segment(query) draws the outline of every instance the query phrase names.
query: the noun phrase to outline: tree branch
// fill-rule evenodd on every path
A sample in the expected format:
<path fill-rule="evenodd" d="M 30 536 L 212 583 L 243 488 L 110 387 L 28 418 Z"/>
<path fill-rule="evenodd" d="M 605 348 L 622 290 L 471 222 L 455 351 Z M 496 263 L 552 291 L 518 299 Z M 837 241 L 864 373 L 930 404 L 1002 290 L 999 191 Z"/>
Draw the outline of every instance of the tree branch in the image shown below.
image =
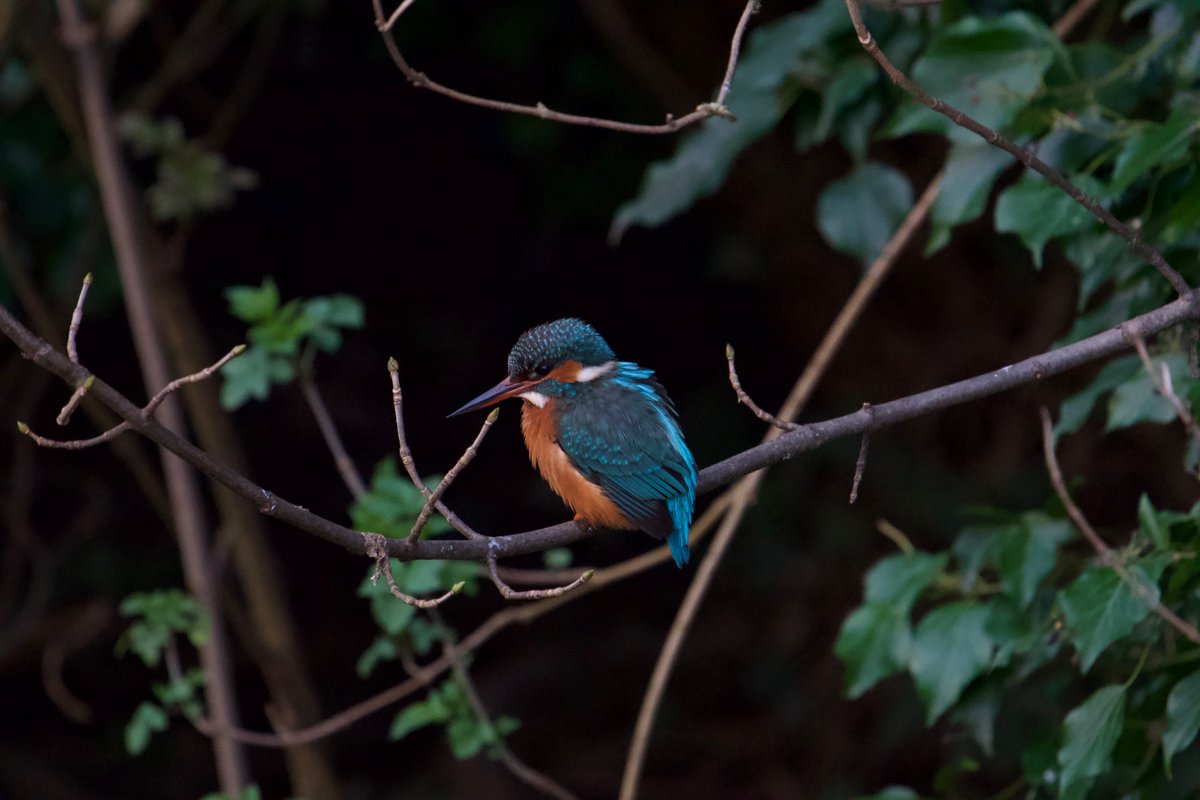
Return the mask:
<path fill-rule="evenodd" d="M 389 17 L 384 14 L 381 0 L 372 0 L 376 23 L 392 60 L 412 85 L 432 91 L 460 102 L 492 110 L 536 117 L 561 123 L 639 134 L 661 134 L 672 133 L 697 122 L 715 116 L 731 121 L 736 121 L 725 104 L 740 53 L 741 44 L 751 16 L 758 10 L 760 0 L 750 0 L 746 3 L 731 39 L 729 56 L 723 80 L 715 101 L 702 103 L 691 112 L 679 118 L 668 115 L 665 122 L 658 125 L 640 124 L 554 111 L 543 104 L 527 105 L 486 98 L 462 92 L 439 83 L 412 67 L 403 56 L 395 39 L 393 28 L 402 13 L 412 4 L 413 0 L 404 0 Z"/>
<path fill-rule="evenodd" d="M 700 472 L 697 491 L 704 494 L 752 472 L 815 449 L 834 439 L 855 436 L 1032 383 L 1126 350 L 1131 346 L 1122 329 L 1145 337 L 1197 317 L 1192 308 L 1193 295 L 1137 317 L 1120 326 L 984 374 L 825 421 L 810 424 L 715 463 Z M 99 378 L 90 393 L 131 424 L 132 428 L 256 505 L 259 511 L 359 555 L 367 554 L 361 533 L 333 522 L 274 495 L 152 419 L 141 419 L 140 408 Z M 535 552 L 589 538 L 593 533 L 570 521 L 557 525 L 518 534 L 489 537 L 469 541 L 432 539 L 412 543 L 390 538 L 387 543 L 389 555 L 405 560 L 430 559 L 484 560 L 493 548 L 498 559 Z M 7 309 L 0 307 L 0 330 L 36 364 L 74 386 L 87 377 L 88 372 L 20 324 Z"/>

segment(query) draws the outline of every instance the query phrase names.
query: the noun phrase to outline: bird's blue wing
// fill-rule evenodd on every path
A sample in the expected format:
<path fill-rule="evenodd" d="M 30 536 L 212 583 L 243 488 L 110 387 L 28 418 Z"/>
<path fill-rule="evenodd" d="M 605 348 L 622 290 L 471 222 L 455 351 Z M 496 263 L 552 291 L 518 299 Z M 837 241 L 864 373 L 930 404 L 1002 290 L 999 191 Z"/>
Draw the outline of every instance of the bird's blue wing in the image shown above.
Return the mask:
<path fill-rule="evenodd" d="M 684 441 L 669 400 L 648 369 L 634 368 L 632 381 L 630 365 L 623 364 L 624 372 L 609 384 L 592 388 L 588 404 L 566 407 L 559 420 L 559 445 L 584 478 L 598 485 L 632 523 L 656 538 L 668 540 L 677 563 L 687 561 L 687 536 L 695 500 L 696 464 Z"/>

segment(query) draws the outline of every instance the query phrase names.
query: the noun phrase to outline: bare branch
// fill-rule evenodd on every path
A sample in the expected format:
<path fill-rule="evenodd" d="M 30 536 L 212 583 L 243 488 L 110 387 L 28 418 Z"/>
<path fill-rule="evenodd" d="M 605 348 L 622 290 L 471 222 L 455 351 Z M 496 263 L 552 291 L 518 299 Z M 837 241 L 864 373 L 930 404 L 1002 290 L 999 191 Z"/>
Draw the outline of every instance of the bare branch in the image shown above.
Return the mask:
<path fill-rule="evenodd" d="M 1146 372 L 1158 392 L 1170 402 L 1178 417 L 1194 440 L 1200 444 L 1200 426 L 1187 406 L 1174 391 L 1168 365 L 1164 363 L 1160 364 L 1161 371 L 1156 371 L 1143 338 L 1131 332 L 1130 337 Z"/>
<path fill-rule="evenodd" d="M 701 495 L 750 473 L 824 445 L 832 439 L 855 436 L 1041 380 L 1128 349 L 1130 345 L 1120 328 L 1114 328 L 984 374 L 903 398 L 873 405 L 870 413 L 862 411 L 810 424 L 731 456 L 700 471 L 697 490 Z M 361 555 L 366 553 L 362 534 L 278 497 L 143 414 L 129 399 L 98 378 L 91 393 L 137 431 L 252 503 L 265 514 Z M 388 554 L 401 559 L 454 559 L 483 561 L 493 549 L 500 559 L 569 544 L 591 536 L 591 532 L 570 521 L 557 525 L 513 535 L 485 537 L 478 541 L 426 540 L 410 543 L 402 539 L 387 540 Z M 88 377 L 88 373 L 20 324 L 7 309 L 0 307 L 0 332 L 15 343 L 30 360 L 74 386 Z M 1197 317 L 1190 298 L 1173 302 L 1126 322 L 1124 329 L 1145 337 Z"/>
<path fill-rule="evenodd" d="M 490 551 L 486 560 L 490 576 L 493 583 L 504 598 L 510 600 L 538 600 L 559 597 L 577 588 L 592 579 L 595 573 L 595 569 L 588 569 L 583 572 L 574 580 L 567 584 L 548 589 L 515 590 L 510 587 L 502 580 L 497 567 L 497 558 L 494 551 Z"/>
<path fill-rule="evenodd" d="M 69 422 L 71 417 L 90 389 L 94 382 L 94 376 L 89 376 L 84 382 L 77 387 L 59 413 L 56 418 L 56 423 L 60 426 L 66 426 Z"/>
<path fill-rule="evenodd" d="M 93 279 L 92 272 L 85 275 L 75 308 L 72 315 L 69 327 L 67 343 L 67 353 L 71 361 L 78 364 L 79 360 L 76 343 L 78 333 L 82 320 L 84 303 Z"/>
<path fill-rule="evenodd" d="M 492 110 L 530 116 L 561 123 L 639 134 L 663 134 L 672 133 L 697 122 L 715 116 L 731 121 L 737 121 L 724 104 L 740 54 L 741 43 L 748 25 L 749 18 L 758 10 L 760 0 L 748 0 L 731 39 L 730 54 L 717 100 L 699 104 L 692 112 L 677 118 L 668 114 L 665 122 L 657 125 L 632 123 L 555 111 L 540 103 L 529 105 L 491 99 L 462 92 L 434 81 L 410 65 L 400 51 L 392 29 L 399 17 L 414 0 L 404 0 L 390 16 L 385 16 L 381 0 L 372 0 L 377 26 L 384 40 L 385 46 L 397 67 L 414 87 L 426 89 L 460 102 Z"/>
<path fill-rule="evenodd" d="M 1200 630 L 1183 619 L 1162 604 L 1154 594 L 1128 571 L 1119 555 L 1105 543 L 1088 521 L 1080 508 L 1075 504 L 1068 491 L 1054 449 L 1054 440 L 1050 412 L 1043 406 L 1040 410 L 1044 458 L 1052 485 L 1069 516 L 1096 552 L 1102 564 L 1112 569 L 1126 585 L 1161 618 L 1193 643 L 1200 644 Z"/>
<path fill-rule="evenodd" d="M 484 438 L 497 420 L 499 415 L 499 408 L 495 408 L 488 415 L 475 439 L 455 464 L 444 476 L 435 489 L 426 496 L 426 501 L 418 515 L 408 538 L 411 542 L 418 539 L 431 516 L 434 508 L 461 471 L 473 460 Z"/>
<path fill-rule="evenodd" d="M 881 50 L 864 21 L 859 0 L 846 0 L 846 4 L 860 44 L 880 65 L 893 82 L 928 108 L 947 117 L 955 124 L 980 136 L 987 142 L 1014 156 L 1020 163 L 1037 172 L 1087 210 L 1111 230 L 1124 239 L 1132 250 L 1155 267 L 1178 293 L 1181 298 L 1191 297 L 1190 288 L 1180 274 L 1169 264 L 1158 250 L 1143 240 L 1138 232 L 1115 217 L 1096 200 L 1044 162 L 1037 158 L 1030 149 L 1020 147 L 994 130 L 938 98 L 933 98 L 920 86 L 894 65 Z"/>
<path fill-rule="evenodd" d="M 381 575 L 384 577 L 392 595 L 408 605 L 424 609 L 431 609 L 435 608 L 461 592 L 465 583 L 460 581 L 444 594 L 436 598 L 417 598 L 400 590 L 394 577 L 391 565 L 391 560 L 387 553 L 386 544 L 387 538 L 377 533 L 363 532 L 362 535 L 366 542 L 366 554 L 375 560 L 375 568 L 371 578 L 372 583 L 376 582 Z"/>
<path fill-rule="evenodd" d="M 137 428 L 135 421 L 128 419 L 94 437 L 80 440 L 55 440 L 35 434 L 24 422 L 17 422 L 19 431 L 40 446 L 52 449 L 81 450 L 111 441 L 126 431 Z M 148 420 L 160 404 L 173 392 L 185 385 L 199 381 L 209 377 L 226 363 L 244 352 L 246 348 L 245 344 L 236 346 L 215 363 L 204 369 L 172 381 L 155 395 L 146 406 L 138 410 L 139 419 Z M 73 395 L 64 410 L 73 409 L 95 382 L 95 376 L 89 374 Z"/>
<path fill-rule="evenodd" d="M 744 390 L 736 370 L 734 349 L 731 344 L 726 344 L 726 353 L 729 381 L 737 396 L 739 403 L 746 405 L 758 418 L 768 424 L 785 431 L 791 431 L 799 428 L 797 424 L 779 418 L 762 409 Z"/>
<path fill-rule="evenodd" d="M 313 414 L 325 443 L 333 458 L 336 469 L 353 497 L 358 498 L 367 493 L 366 484 L 355 466 L 346 449 L 326 405 L 317 388 L 310 369 L 300 369 L 299 374 L 299 382 L 302 393 Z"/>

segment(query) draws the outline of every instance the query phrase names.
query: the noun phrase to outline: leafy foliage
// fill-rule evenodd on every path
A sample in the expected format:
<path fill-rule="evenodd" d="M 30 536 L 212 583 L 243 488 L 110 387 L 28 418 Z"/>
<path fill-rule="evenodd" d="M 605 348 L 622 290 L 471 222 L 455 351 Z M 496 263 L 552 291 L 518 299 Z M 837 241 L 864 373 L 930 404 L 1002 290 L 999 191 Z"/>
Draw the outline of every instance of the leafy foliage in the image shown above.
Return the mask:
<path fill-rule="evenodd" d="M 472 709 L 465 689 L 452 677 L 430 691 L 426 699 L 409 705 L 400 711 L 394 719 L 388 736 L 397 741 L 422 728 L 434 724 L 443 726 L 448 744 L 456 758 L 465 760 L 473 757 L 486 748 L 494 756 L 496 746 L 510 733 L 519 728 L 519 722 L 509 717 L 502 716 L 490 722 L 480 719 Z"/>
<path fill-rule="evenodd" d="M 209 621 L 193 597 L 177 589 L 133 593 L 124 599 L 119 608 L 121 616 L 136 618 L 117 642 L 117 655 L 132 651 L 136 653 L 148 667 L 158 667 L 171 636 L 177 633 L 184 634 L 193 645 L 200 646 L 207 640 L 209 633 Z"/>
<path fill-rule="evenodd" d="M 186 138 L 181 123 L 175 118 L 156 120 L 141 112 L 127 112 L 118 121 L 118 131 L 137 157 L 156 159 L 156 180 L 146 192 L 150 208 L 156 219 L 186 221 L 199 214 L 231 207 L 236 191 L 254 188 L 257 184 L 257 176 L 249 169 L 230 165 L 221 153 L 209 150 L 200 143 Z"/>
<path fill-rule="evenodd" d="M 227 363 L 221 370 L 224 380 L 221 392 L 221 403 L 225 408 L 236 409 L 252 399 L 265 401 L 273 384 L 287 383 L 295 378 L 302 358 L 311 358 L 316 350 L 333 353 L 341 346 L 343 329 L 360 329 L 365 321 L 361 300 L 349 295 L 340 294 L 282 303 L 278 287 L 272 278 L 267 277 L 260 286 L 237 286 L 226 290 L 230 313 L 249 325 L 247 350 L 239 357 Z"/>
<path fill-rule="evenodd" d="M 379 462 L 373 474 L 368 493 L 356 498 L 350 509 L 352 524 L 356 530 L 373 532 L 392 537 L 399 537 L 408 535 L 425 501 L 421 492 L 407 478 L 400 476 L 395 458 L 389 457 Z M 424 528 L 423 535 L 435 535 L 451 529 L 448 522 L 440 515 L 435 513 Z M 437 484 L 439 476 L 431 476 L 427 479 L 432 489 Z"/>

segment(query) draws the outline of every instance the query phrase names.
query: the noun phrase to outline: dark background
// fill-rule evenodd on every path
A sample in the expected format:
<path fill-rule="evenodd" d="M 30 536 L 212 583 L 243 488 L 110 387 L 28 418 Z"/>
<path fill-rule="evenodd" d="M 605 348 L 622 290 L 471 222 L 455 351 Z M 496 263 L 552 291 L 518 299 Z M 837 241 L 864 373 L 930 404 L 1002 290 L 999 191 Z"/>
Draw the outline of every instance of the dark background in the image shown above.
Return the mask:
<path fill-rule="evenodd" d="M 188 288 L 219 351 L 243 340 L 244 328 L 226 312 L 223 288 L 274 277 L 286 298 L 350 292 L 366 303 L 366 326 L 317 362 L 318 380 L 354 459 L 365 473 L 395 448 L 385 359 L 400 360 L 411 443 L 422 471 L 444 471 L 475 434 L 478 420 L 443 417 L 502 377 L 508 347 L 530 325 L 571 314 L 593 322 L 621 357 L 654 368 L 676 401 L 689 443 L 703 466 L 750 446 L 765 432 L 726 384 L 724 344 L 735 344 L 743 383 L 763 407 L 776 409 L 859 277 L 859 265 L 830 249 L 815 231 L 815 197 L 852 164 L 836 143 L 798 154 L 787 124 L 747 152 L 720 193 L 658 230 L 633 229 L 616 248 L 605 241 L 616 206 L 635 195 L 646 164 L 671 154 L 676 140 L 577 128 L 471 108 L 409 86 L 388 59 L 365 1 L 290 7 L 265 85 L 225 151 L 230 161 L 257 172 L 260 185 L 191 230 L 183 260 Z M 897 782 L 928 789 L 937 766 L 965 743 L 952 727 L 923 728 L 921 708 L 907 679 L 892 679 L 857 702 L 846 701 L 832 643 L 871 562 L 895 549 L 874 527 L 881 517 L 900 527 L 922 549 L 942 548 L 978 505 L 1020 509 L 1042 505 L 1049 493 L 1040 460 L 1036 408 L 1084 384 L 1088 374 L 1074 375 L 905 424 L 874 437 L 859 502 L 846 504 L 858 442 L 839 441 L 772 470 L 716 578 L 672 678 L 650 748 L 643 797 L 846 798 Z M 122 749 L 122 725 L 158 675 L 111 651 L 124 625 L 113 610 L 125 593 L 182 584 L 173 540 L 107 451 L 35 453 L 29 442 L 6 435 L 0 445 L 7 495 L 31 492 L 33 525 L 52 547 L 86 505 L 88 531 L 66 550 L 32 631 L 6 637 L 0 661 L 0 797 L 196 797 L 215 788 L 209 744 L 179 719 L 136 760 Z M 737 1 L 624 4 L 659 63 L 640 62 L 593 23 L 607 3 L 424 1 L 405 16 L 397 37 L 413 65 L 454 88 L 563 110 L 651 122 L 706 100 L 724 67 Z M 1076 278 L 1052 250 L 1039 273 L 1013 238 L 994 236 L 987 223 L 958 230 L 950 246 L 926 261 L 920 239 L 900 261 L 831 367 L 803 418 L 819 420 L 980 373 L 1047 349 L 1072 321 Z M 472 670 L 490 710 L 523 722 L 509 740 L 516 753 L 584 797 L 614 796 L 650 668 L 700 557 L 684 572 L 667 564 L 501 635 L 478 652 Z M 353 665 L 377 630 L 356 588 L 369 565 L 313 538 L 270 521 L 271 537 L 327 713 L 341 709 L 403 678 L 393 663 L 363 683 Z M 393 708 L 327 740 L 348 798 L 524 797 L 527 790 L 486 758 L 457 763 L 434 728 L 392 744 L 385 739 Z M 298 390 L 287 386 L 236 414 L 259 484 L 340 522 L 350 501 Z M 527 464 L 512 402 L 482 452 L 449 494 L 450 505 L 481 531 L 507 534 L 562 521 L 566 511 Z M 1140 430 L 1099 441 L 1092 430 L 1067 442 L 1063 464 L 1089 478 L 1076 495 L 1096 524 L 1125 526 L 1142 490 L 1164 504 L 1188 499 L 1178 487 L 1160 485 L 1158 465 L 1180 456 L 1173 436 Z M 103 258 L 80 342 L 84 364 L 135 398 L 143 396 L 110 262 Z M 70 722 L 46 696 L 41 665 L 51 633 L 91 609 L 104 621 L 67 658 L 62 678 L 94 712 L 90 724 Z M 4 348 L 5 414 L 48 432 L 65 392 Z M 944 155 L 939 139 L 916 136 L 872 146 L 872 156 L 903 169 L 919 193 Z M 133 34 L 113 67 L 116 99 L 159 63 L 152 24 Z M 574 547 L 577 563 L 608 565 L 652 546 L 640 535 L 605 533 Z M 444 607 L 449 622 L 466 632 L 504 604 L 489 588 Z M 203 128 L 213 111 L 204 87 L 192 87 L 165 104 L 191 130 Z M 286 773 L 276 751 L 254 750 L 253 773 L 267 797 L 287 797 Z M 242 662 L 239 692 L 247 728 L 267 730 L 260 679 Z M 214 92 L 233 78 L 241 59 L 236 44 L 207 77 Z M 78 283 L 40 275 L 44 291 L 68 312 Z M 755 24 L 802 6 L 768 6 Z"/>

